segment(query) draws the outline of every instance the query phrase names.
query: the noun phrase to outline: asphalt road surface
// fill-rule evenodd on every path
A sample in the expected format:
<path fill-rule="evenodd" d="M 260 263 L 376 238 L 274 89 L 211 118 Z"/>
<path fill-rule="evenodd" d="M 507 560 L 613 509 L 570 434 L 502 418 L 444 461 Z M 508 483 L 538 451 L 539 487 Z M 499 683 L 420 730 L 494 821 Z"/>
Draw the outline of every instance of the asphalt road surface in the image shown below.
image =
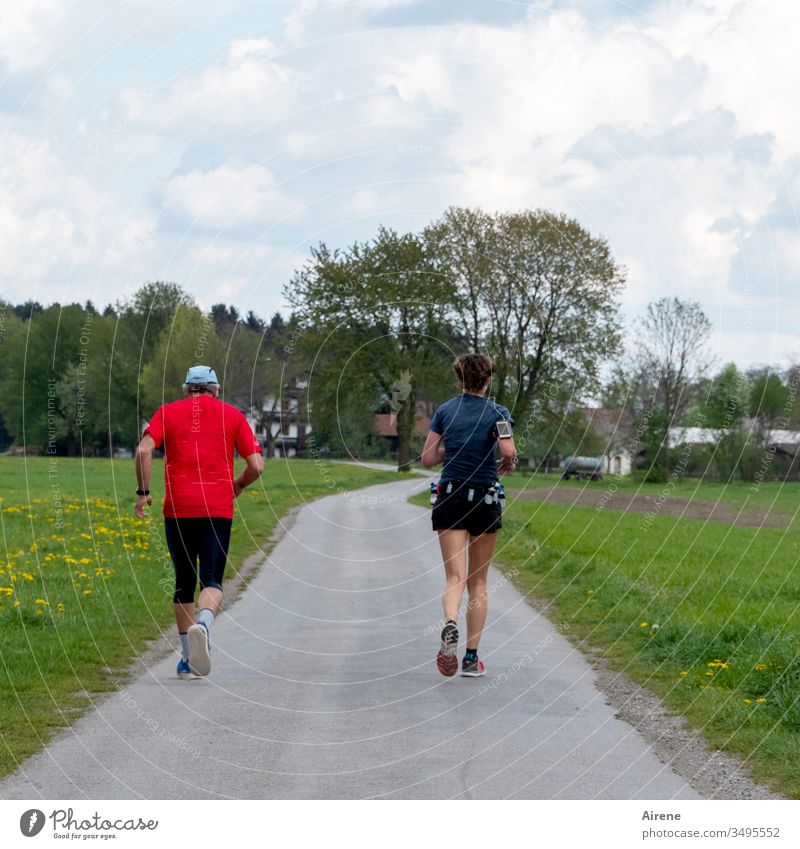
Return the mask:
<path fill-rule="evenodd" d="M 436 670 L 443 570 L 428 511 L 406 503 L 407 494 L 428 486 L 417 477 L 406 481 L 325 498 L 305 506 L 245 592 L 214 623 L 211 675 L 205 680 L 183 681 L 175 678 L 176 654 L 152 664 L 0 784 L 0 797 L 57 799 L 170 798 L 427 798 L 648 799 L 699 798 L 698 794 L 655 754 L 637 731 L 614 716 L 582 655 L 495 570 L 490 575 L 490 614 L 480 651 L 489 673 L 481 679 L 443 678 Z M 173 628 L 165 638 L 177 642 Z"/>

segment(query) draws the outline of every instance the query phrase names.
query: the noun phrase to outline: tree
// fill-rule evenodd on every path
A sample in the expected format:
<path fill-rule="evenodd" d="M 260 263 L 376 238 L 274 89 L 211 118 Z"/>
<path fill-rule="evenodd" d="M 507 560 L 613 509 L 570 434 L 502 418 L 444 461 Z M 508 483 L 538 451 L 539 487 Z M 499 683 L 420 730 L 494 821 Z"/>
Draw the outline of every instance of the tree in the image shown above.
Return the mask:
<path fill-rule="evenodd" d="M 113 314 L 105 315 L 86 312 L 84 343 L 77 362 L 71 364 L 57 386 L 64 419 L 64 434 L 69 444 L 80 448 L 83 454 L 111 454 L 116 446 L 133 446 L 139 437 L 139 422 L 137 414 L 137 383 L 119 380 L 121 374 L 135 373 L 138 366 L 138 349 L 129 328 Z"/>
<path fill-rule="evenodd" d="M 225 361 L 226 351 L 223 341 L 216 335 L 212 320 L 195 306 L 186 306 L 178 309 L 171 324 L 163 328 L 150 360 L 142 370 L 140 382 L 142 391 L 143 417 L 147 419 L 158 406 L 180 398 L 187 369 L 192 365 L 203 364 L 213 367 L 219 376 Z"/>
<path fill-rule="evenodd" d="M 519 418 L 532 408 L 544 385 L 553 380 L 569 386 L 575 400 L 598 387 L 601 363 L 619 351 L 620 336 L 617 298 L 624 284 L 624 270 L 614 262 L 607 243 L 584 230 L 576 220 L 541 210 L 490 216 L 477 210 L 451 209 L 425 232 L 426 241 L 436 259 L 436 272 L 452 282 L 455 290 L 452 313 L 456 316 L 456 332 L 472 350 L 487 350 L 497 365 L 492 389 L 498 401 L 513 409 Z"/>
<path fill-rule="evenodd" d="M 434 372 L 449 384 L 448 368 L 453 355 L 451 333 L 444 317 L 455 296 L 450 281 L 434 271 L 421 239 L 413 234 L 401 235 L 383 226 L 371 243 L 357 243 L 345 251 L 331 251 L 324 243 L 313 249 L 310 262 L 296 274 L 284 293 L 296 311 L 299 328 L 298 345 L 310 373 L 309 390 L 313 404 L 315 430 L 344 433 L 353 421 L 360 423 L 357 430 L 369 432 L 376 408 L 388 401 L 396 418 L 398 437 L 398 470 L 407 470 L 411 462 L 411 439 L 415 421 L 417 386 Z"/>
<path fill-rule="evenodd" d="M 729 363 L 710 379 L 699 379 L 697 387 L 698 400 L 694 408 L 687 412 L 685 424 L 689 425 L 700 420 L 705 427 L 713 428 L 718 431 L 716 443 L 706 451 L 707 459 L 706 473 L 712 470 L 717 480 L 730 481 L 742 475 L 742 461 L 748 449 L 748 435 L 743 423 L 748 404 L 749 388 L 747 379 L 738 369 L 734 363 Z"/>
<path fill-rule="evenodd" d="M 683 414 L 693 400 L 697 381 L 710 368 L 710 358 L 705 347 L 712 327 L 699 302 L 671 297 L 665 297 L 649 304 L 644 315 L 636 324 L 631 368 L 640 393 L 644 391 L 653 401 L 648 418 L 650 439 L 649 451 L 652 465 L 651 478 L 664 479 L 670 467 L 669 428 L 679 423 Z"/>
<path fill-rule="evenodd" d="M 79 361 L 82 348 L 83 328 L 86 314 L 79 304 L 64 305 L 54 304 L 45 309 L 32 311 L 32 317 L 24 321 L 11 322 L 3 341 L 2 369 L 0 373 L 0 409 L 7 431 L 17 443 L 28 448 L 34 447 L 55 453 L 65 451 L 75 454 L 76 444 L 65 429 L 63 398 L 57 386 L 71 366 Z"/>
<path fill-rule="evenodd" d="M 142 365 L 148 361 L 155 346 L 164 331 L 172 322 L 178 310 L 183 307 L 196 306 L 191 295 L 175 283 L 157 281 L 146 284 L 139 288 L 129 301 L 118 304 L 116 310 L 129 329 L 139 348 L 139 361 Z"/>
<path fill-rule="evenodd" d="M 248 328 L 259 333 L 263 332 L 266 328 L 266 324 L 263 319 L 251 310 L 247 314 L 245 322 Z"/>
<path fill-rule="evenodd" d="M 43 312 L 45 308 L 37 301 L 29 300 L 21 304 L 17 305 L 13 308 L 14 315 L 23 320 L 28 320 Z"/>
<path fill-rule="evenodd" d="M 748 397 L 748 386 L 746 377 L 738 369 L 734 363 L 728 363 L 720 372 L 711 379 L 700 384 L 698 393 L 701 397 L 695 409 L 697 420 L 702 420 L 705 426 L 711 428 L 730 429 L 738 427 L 741 423 L 747 409 Z"/>
<path fill-rule="evenodd" d="M 223 303 L 212 305 L 210 312 L 214 322 L 217 332 L 223 335 L 239 322 L 240 316 L 237 308 L 233 306 L 228 307 Z"/>
<path fill-rule="evenodd" d="M 642 372 L 648 376 L 653 388 L 656 402 L 665 414 L 668 427 L 677 423 L 692 399 L 691 391 L 694 383 L 709 369 L 710 361 L 706 347 L 711 328 L 711 324 L 698 302 L 671 297 L 664 297 L 648 305 L 645 315 L 639 321 L 636 328 L 636 355 Z"/>
<path fill-rule="evenodd" d="M 750 387 L 748 402 L 748 412 L 754 421 L 755 429 L 762 435 L 762 441 L 766 440 L 773 429 L 787 427 L 789 420 L 789 390 L 783 379 L 768 366 L 763 366 L 749 370 L 748 375 Z"/>

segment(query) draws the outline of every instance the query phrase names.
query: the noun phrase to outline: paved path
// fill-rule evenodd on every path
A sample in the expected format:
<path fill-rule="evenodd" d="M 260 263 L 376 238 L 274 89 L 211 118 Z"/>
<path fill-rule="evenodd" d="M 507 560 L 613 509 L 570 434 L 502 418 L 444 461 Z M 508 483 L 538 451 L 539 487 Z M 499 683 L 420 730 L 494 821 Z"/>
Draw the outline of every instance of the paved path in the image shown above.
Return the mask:
<path fill-rule="evenodd" d="M 638 732 L 614 716 L 583 657 L 495 571 L 490 577 L 491 613 L 481 652 L 490 673 L 482 679 L 442 678 L 433 664 L 438 642 L 442 570 L 427 511 L 405 503 L 408 493 L 427 487 L 419 478 L 322 499 L 305 507 L 245 593 L 215 623 L 212 676 L 188 683 L 174 678 L 175 657 L 154 663 L 0 785 L 1 798 L 360 798 L 364 797 L 697 798 L 697 794 L 652 752 Z"/>

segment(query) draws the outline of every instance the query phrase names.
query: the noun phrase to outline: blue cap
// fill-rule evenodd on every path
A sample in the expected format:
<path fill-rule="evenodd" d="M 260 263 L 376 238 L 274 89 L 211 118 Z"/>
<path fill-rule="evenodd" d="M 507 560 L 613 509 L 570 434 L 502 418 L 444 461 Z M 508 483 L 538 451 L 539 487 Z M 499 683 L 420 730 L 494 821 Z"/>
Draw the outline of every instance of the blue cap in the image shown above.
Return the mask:
<path fill-rule="evenodd" d="M 189 385 L 194 384 L 218 384 L 216 373 L 211 367 L 203 365 L 198 365 L 188 369 L 185 380 L 185 383 Z"/>

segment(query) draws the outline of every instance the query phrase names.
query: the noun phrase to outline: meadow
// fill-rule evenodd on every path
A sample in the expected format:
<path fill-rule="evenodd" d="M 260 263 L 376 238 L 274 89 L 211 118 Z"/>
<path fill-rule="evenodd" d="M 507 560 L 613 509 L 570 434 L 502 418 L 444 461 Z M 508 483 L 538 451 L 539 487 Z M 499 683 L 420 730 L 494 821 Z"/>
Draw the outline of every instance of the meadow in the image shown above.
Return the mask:
<path fill-rule="evenodd" d="M 667 496 L 697 499 L 704 501 L 728 503 L 745 509 L 774 510 L 788 516 L 796 514 L 800 509 L 800 485 L 796 482 L 783 483 L 772 481 L 766 481 L 757 485 L 744 481 L 734 481 L 726 483 L 708 482 L 697 478 L 683 477 L 666 483 L 643 483 L 632 475 L 623 476 L 607 475 L 600 481 L 578 481 L 575 477 L 565 482 L 558 473 L 534 474 L 519 471 L 505 477 L 504 481 L 507 489 L 535 488 L 555 486 L 560 489 L 583 489 L 588 492 L 597 492 L 599 502 L 604 493 L 610 490 L 626 493 L 638 493 L 657 496 L 664 492 Z"/>
<path fill-rule="evenodd" d="M 670 712 L 684 715 L 711 745 L 742 757 L 755 777 L 794 798 L 800 798 L 800 526 L 791 519 L 785 528 L 744 527 L 660 515 L 648 521 L 643 513 L 513 499 L 521 487 L 583 487 L 595 493 L 599 505 L 610 481 L 558 483 L 556 476 L 514 474 L 506 477 L 508 504 L 495 558 L 502 567 L 510 569 L 518 588 L 530 597 L 549 601 L 548 615 L 565 628 L 567 637 L 598 652 L 609 664 L 659 695 Z M 800 500 L 800 485 L 766 482 L 754 492 L 748 484 L 708 485 L 685 479 L 668 494 L 741 504 L 774 505 L 786 516 L 796 516 Z M 641 484 L 626 478 L 615 480 L 620 487 L 658 496 L 663 484 Z"/>
<path fill-rule="evenodd" d="M 155 460 L 152 477 L 154 504 L 149 516 L 138 520 L 133 513 L 135 482 L 132 460 L 0 457 L 0 686 L 0 776 L 14 770 L 21 760 L 42 748 L 57 730 L 66 726 L 91 707 L 94 696 L 110 690 L 130 672 L 132 661 L 162 634 L 174 643 L 172 611 L 173 571 L 164 539 L 158 494 L 163 492 L 163 465 Z M 268 460 L 264 476 L 237 499 L 227 578 L 233 577 L 249 555 L 263 548 L 282 516 L 293 506 L 334 492 L 397 479 L 394 473 L 308 460 Z"/>

